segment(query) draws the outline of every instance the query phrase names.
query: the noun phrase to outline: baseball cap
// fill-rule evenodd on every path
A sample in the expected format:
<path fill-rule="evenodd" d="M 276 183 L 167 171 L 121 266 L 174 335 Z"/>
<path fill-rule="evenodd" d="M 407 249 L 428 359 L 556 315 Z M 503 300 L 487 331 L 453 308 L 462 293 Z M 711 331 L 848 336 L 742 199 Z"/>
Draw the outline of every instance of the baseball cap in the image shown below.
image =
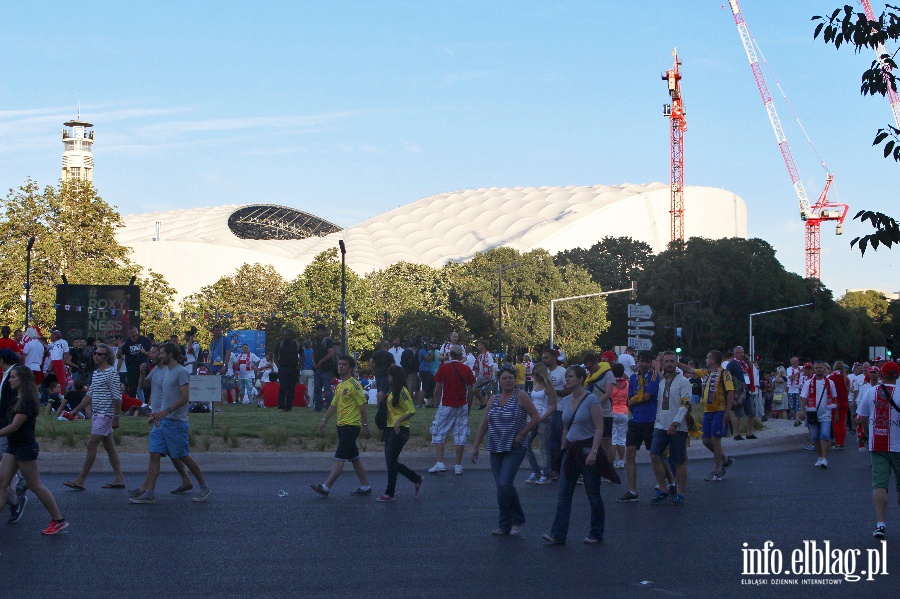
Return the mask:
<path fill-rule="evenodd" d="M 884 375 L 896 376 L 900 376 L 900 365 L 893 361 L 887 361 L 882 364 L 881 369 L 881 373 Z"/>
<path fill-rule="evenodd" d="M 876 366 L 871 366 L 868 370 L 868 372 L 872 373 L 876 373 L 880 372 L 880 369 Z"/>
<path fill-rule="evenodd" d="M 8 348 L 0 348 L 0 358 L 7 364 L 17 364 L 19 360 L 18 356 L 15 352 Z"/>
<path fill-rule="evenodd" d="M 807 362 L 803 364 L 803 368 L 812 368 L 813 366 L 813 364 L 809 362 Z"/>

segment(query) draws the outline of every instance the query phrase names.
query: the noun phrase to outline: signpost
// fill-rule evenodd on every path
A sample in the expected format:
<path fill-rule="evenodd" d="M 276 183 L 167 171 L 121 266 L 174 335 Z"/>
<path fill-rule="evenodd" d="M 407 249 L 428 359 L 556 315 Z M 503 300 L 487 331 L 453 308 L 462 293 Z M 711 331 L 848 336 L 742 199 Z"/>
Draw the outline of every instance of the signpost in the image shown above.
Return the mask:
<path fill-rule="evenodd" d="M 220 376 L 216 375 L 191 375 L 189 385 L 189 402 L 196 402 L 211 403 L 211 428 L 214 427 L 214 421 L 215 407 L 211 402 L 221 402 L 222 380 Z"/>
<path fill-rule="evenodd" d="M 652 320 L 654 313 L 653 309 L 649 306 L 637 304 L 629 304 L 628 307 L 628 327 L 635 327 L 628 329 L 628 343 L 638 351 L 651 350 L 653 346 L 652 338 L 655 334 L 654 328 L 655 324 Z"/>

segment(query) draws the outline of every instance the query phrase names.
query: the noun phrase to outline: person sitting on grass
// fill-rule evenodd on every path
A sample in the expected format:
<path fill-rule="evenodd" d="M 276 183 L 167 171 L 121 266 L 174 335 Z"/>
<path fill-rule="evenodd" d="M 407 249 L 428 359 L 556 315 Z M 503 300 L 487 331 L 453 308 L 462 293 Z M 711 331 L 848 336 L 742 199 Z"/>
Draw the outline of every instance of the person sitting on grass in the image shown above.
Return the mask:
<path fill-rule="evenodd" d="M 278 407 L 278 400 L 280 389 L 279 376 L 277 372 L 271 372 L 269 376 L 269 382 L 264 383 L 262 387 L 258 403 L 259 407 Z"/>
<path fill-rule="evenodd" d="M 74 388 L 65 394 L 65 399 L 55 411 L 54 416 L 58 419 L 70 420 L 67 418 L 61 418 L 64 412 L 69 411 L 76 406 L 80 404 L 86 394 L 85 385 L 81 380 L 74 383 Z"/>
<path fill-rule="evenodd" d="M 51 408 L 55 413 L 65 408 L 66 402 L 61 393 L 61 386 L 59 382 L 55 381 L 48 385 L 48 396 L 44 414 L 48 416 L 51 412 Z"/>
<path fill-rule="evenodd" d="M 141 414 L 141 410 L 145 404 L 137 398 L 129 396 L 124 385 L 122 385 L 121 402 L 121 409 L 123 414 L 131 416 L 144 415 L 148 415 L 150 414 Z"/>

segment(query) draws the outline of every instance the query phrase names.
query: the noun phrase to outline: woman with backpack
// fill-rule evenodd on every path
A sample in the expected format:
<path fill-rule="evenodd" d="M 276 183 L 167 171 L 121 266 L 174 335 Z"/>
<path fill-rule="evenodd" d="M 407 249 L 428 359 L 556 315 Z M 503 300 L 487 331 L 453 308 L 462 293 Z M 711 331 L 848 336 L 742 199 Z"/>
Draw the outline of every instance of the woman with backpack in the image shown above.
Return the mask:
<path fill-rule="evenodd" d="M 537 426 L 531 430 L 525 440 L 526 456 L 532 468 L 532 473 L 525 482 L 531 484 L 550 484 L 549 474 L 551 469 L 549 447 L 551 429 L 550 416 L 557 410 L 557 395 L 549 376 L 549 371 L 544 364 L 540 363 L 532 367 L 531 372 L 533 386 L 530 396 L 540 417 Z M 535 437 L 539 437 L 539 448 L 543 465 L 539 464 L 532 447 Z"/>
<path fill-rule="evenodd" d="M 50 514 L 52 519 L 48 527 L 41 532 L 46 535 L 55 535 L 69 526 L 61 514 L 53 496 L 40 480 L 37 460 L 39 452 L 39 447 L 35 437 L 35 426 L 40 408 L 38 391 L 31 368 L 19 365 L 12 368 L 7 378 L 13 397 L 9 405 L 2 406 L 5 413 L 0 414 L 0 437 L 7 437 L 8 446 L 0 461 L 0 489 L 6 489 L 17 471 L 21 471 L 28 488 L 36 495 Z"/>
<path fill-rule="evenodd" d="M 391 392 L 381 401 L 385 402 L 387 418 L 383 437 L 386 463 L 388 474 L 388 483 L 385 493 L 375 500 L 382 502 L 392 502 L 395 498 L 397 475 L 401 474 L 414 484 L 414 495 L 418 495 L 423 481 L 422 477 L 403 464 L 399 462 L 399 456 L 410 435 L 409 426 L 409 421 L 415 414 L 412 397 L 406 386 L 406 374 L 403 367 L 395 364 L 389 367 L 388 376 Z"/>

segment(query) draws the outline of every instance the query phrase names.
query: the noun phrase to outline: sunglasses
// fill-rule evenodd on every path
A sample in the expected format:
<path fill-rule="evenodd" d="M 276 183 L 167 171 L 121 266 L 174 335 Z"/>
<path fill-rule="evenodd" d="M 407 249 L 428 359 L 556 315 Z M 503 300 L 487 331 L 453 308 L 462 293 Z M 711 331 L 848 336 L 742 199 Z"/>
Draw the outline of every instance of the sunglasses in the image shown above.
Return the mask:
<path fill-rule="evenodd" d="M 93 355 L 98 356 L 106 356 L 109 354 L 105 352 L 103 353 L 101 353 L 97 352 Z"/>

